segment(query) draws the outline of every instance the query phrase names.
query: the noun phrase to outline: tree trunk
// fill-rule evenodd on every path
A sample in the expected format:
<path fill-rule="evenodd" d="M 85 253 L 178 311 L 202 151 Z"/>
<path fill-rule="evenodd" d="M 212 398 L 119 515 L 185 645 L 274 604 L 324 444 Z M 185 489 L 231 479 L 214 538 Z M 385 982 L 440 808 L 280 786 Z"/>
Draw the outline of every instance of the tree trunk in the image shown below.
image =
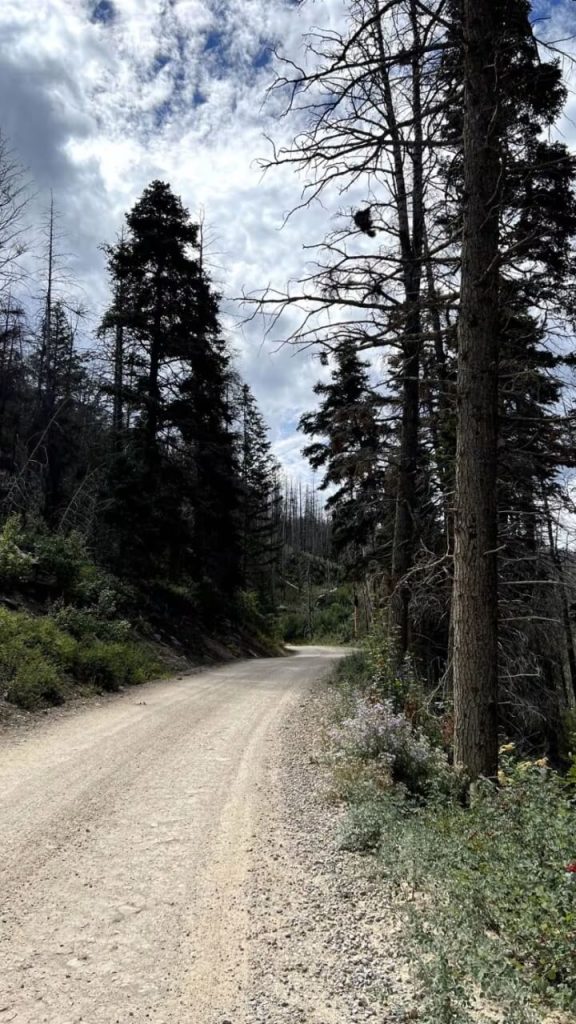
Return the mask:
<path fill-rule="evenodd" d="M 416 339 L 405 344 L 403 358 L 402 419 L 398 473 L 396 488 L 396 509 L 393 546 L 392 573 L 393 589 L 389 604 L 389 626 L 392 667 L 396 670 L 400 669 L 408 651 L 410 639 L 410 602 L 412 586 L 407 576 L 414 563 L 414 515 L 416 507 L 416 479 L 418 455 L 419 421 L 419 402 L 420 340 Z M 417 313 L 416 318 L 419 331 L 419 318 Z"/>
<path fill-rule="evenodd" d="M 152 471 L 156 468 L 157 454 L 158 456 L 157 445 L 159 426 L 159 417 L 161 396 L 160 385 L 160 366 L 162 343 L 162 323 L 163 293 L 162 280 L 163 268 L 160 264 L 156 269 L 154 317 L 150 341 L 150 347 L 148 377 L 147 387 L 148 393 L 147 397 L 146 446 L 148 469 Z"/>
<path fill-rule="evenodd" d="M 563 561 L 559 551 L 553 531 L 552 520 L 547 497 L 543 490 L 543 503 L 551 556 L 556 570 L 559 587 L 559 597 L 561 604 L 566 654 L 567 673 L 565 673 L 565 700 L 568 707 L 573 709 L 576 705 L 576 657 L 570 611 L 567 593 Z"/>
<path fill-rule="evenodd" d="M 500 20 L 500 3 L 495 0 L 463 0 L 463 22 L 465 95 L 464 100 L 464 187 L 461 298 L 458 343 L 456 486 L 453 617 L 454 645 L 455 763 L 463 767 L 471 779 L 496 776 L 498 761 L 498 664 L 497 495 L 499 277 L 499 201 L 501 168 L 498 94 L 497 43 Z"/>
<path fill-rule="evenodd" d="M 410 604 L 412 584 L 408 574 L 414 563 L 415 525 L 420 417 L 421 289 L 423 268 L 424 208 L 421 72 L 420 62 L 422 58 L 417 2 L 410 0 L 410 20 L 412 36 L 411 84 L 411 102 L 414 121 L 414 135 L 411 148 L 412 182 L 407 181 L 405 149 L 399 128 L 386 58 L 386 51 L 380 16 L 375 19 L 376 38 L 380 60 L 385 110 L 392 144 L 394 184 L 406 311 L 402 352 L 401 392 L 402 416 L 398 469 L 392 563 L 392 590 L 388 607 L 388 627 L 392 668 L 398 672 L 408 652 L 410 641 Z"/>

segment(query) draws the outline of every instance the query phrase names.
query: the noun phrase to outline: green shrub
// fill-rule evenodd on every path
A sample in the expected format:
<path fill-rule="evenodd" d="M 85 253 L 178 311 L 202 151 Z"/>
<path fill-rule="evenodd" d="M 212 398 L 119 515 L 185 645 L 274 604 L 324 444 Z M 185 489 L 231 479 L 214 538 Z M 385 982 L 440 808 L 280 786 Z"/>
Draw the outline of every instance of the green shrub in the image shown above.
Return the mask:
<path fill-rule="evenodd" d="M 332 742 L 334 760 L 376 761 L 383 774 L 388 776 L 392 782 L 403 785 L 410 794 L 427 799 L 442 793 L 448 796 L 452 795 L 460 784 L 457 776 L 449 767 L 445 753 L 431 743 L 430 739 L 401 712 L 396 711 L 391 700 L 377 700 L 372 696 L 355 695 L 350 704 L 349 712 L 332 730 L 330 736 Z"/>
<path fill-rule="evenodd" d="M 390 666 L 389 645 L 383 626 L 376 622 L 362 644 L 362 650 L 341 661 L 332 677 L 333 682 L 340 690 L 368 692 L 372 701 L 390 703 L 395 711 L 407 717 L 414 728 L 427 738 L 432 746 L 449 750 L 452 736 L 452 723 L 451 708 L 435 697 L 428 696 L 413 667 L 407 661 L 400 672 L 393 672 Z"/>
<path fill-rule="evenodd" d="M 530 1024 L 543 1020 L 539 1004 L 576 1011 L 576 814 L 563 780 L 541 763 L 514 762 L 505 757 L 499 788 L 485 782 L 479 786 L 469 809 L 453 799 L 406 800 L 404 787 L 389 787 L 364 774 L 365 761 L 358 760 L 342 782 L 342 765 L 336 762 L 336 781 L 340 794 L 349 800 L 350 808 L 341 831 L 342 848 L 362 852 L 377 851 L 386 877 L 398 894 L 397 910 L 404 918 L 404 940 L 424 996 L 420 1019 L 424 1024 L 470 1024 L 493 1019 L 478 1014 L 477 997 L 501 1008 L 503 1021 Z"/>
<path fill-rule="evenodd" d="M 331 674 L 330 683 L 341 689 L 351 689 L 362 692 L 368 688 L 372 680 L 372 666 L 367 650 L 363 649 L 352 653 L 338 660 Z"/>
<path fill-rule="evenodd" d="M 118 617 L 121 612 L 136 603 L 136 596 L 133 589 L 120 580 L 89 560 L 80 562 L 79 573 L 70 592 L 70 600 L 76 607 L 93 609 L 99 618 L 111 620 Z"/>
<path fill-rule="evenodd" d="M 25 539 L 21 524 L 20 516 L 10 515 L 4 524 L 0 532 L 0 586 L 11 587 L 30 581 L 36 565 L 36 559 L 24 549 Z"/>
<path fill-rule="evenodd" d="M 111 692 L 116 691 L 124 686 L 142 683 L 153 677 L 161 669 L 158 663 L 146 650 L 130 644 L 112 643 L 96 640 L 87 645 L 78 646 L 75 659 L 74 675 L 83 682 Z"/>
<path fill-rule="evenodd" d="M 119 643 L 127 641 L 131 634 L 131 625 L 127 620 L 119 619 L 112 620 L 100 617 L 97 609 L 80 609 L 69 605 L 56 612 L 54 618 L 59 628 L 65 631 L 78 640 L 91 640 L 96 639 Z"/>
<path fill-rule="evenodd" d="M 32 547 L 37 567 L 37 575 L 52 578 L 54 589 L 65 594 L 70 593 L 80 579 L 83 566 L 89 559 L 83 538 L 77 532 L 66 535 L 39 532 L 29 538 L 29 542 Z"/>
<path fill-rule="evenodd" d="M 415 914 L 413 906 L 405 905 L 411 943 L 424 955 L 419 958 L 421 979 L 437 997 L 446 971 L 455 976 L 469 975 L 468 995 L 476 984 L 487 998 L 509 1005 L 534 1005 L 534 999 L 569 1010 L 576 1010 L 576 875 L 564 869 L 574 859 L 576 815 L 557 776 L 540 765 L 524 764 L 504 773 L 505 785 L 499 790 L 486 783 L 468 810 L 453 804 L 417 809 L 388 802 L 385 813 L 386 837 L 379 850 L 389 877 L 402 889 L 408 884 L 426 898 L 431 912 Z M 453 1002 L 454 1020 L 468 1020 L 463 994 Z M 527 1007 L 524 1020 L 537 1019 Z M 432 1000 L 429 1020 L 435 1019 Z"/>
<path fill-rule="evenodd" d="M 353 852 L 365 852 L 374 851 L 379 847 L 386 818 L 385 808 L 380 800 L 368 798 L 359 798 L 358 779 L 353 791 L 354 802 L 342 825 L 340 833 L 340 845 L 341 849 Z"/>
<path fill-rule="evenodd" d="M 284 608 L 278 616 L 279 628 L 282 637 L 286 643 L 308 643 L 312 642 L 323 643 L 346 644 L 354 642 L 352 590 L 350 586 L 341 586 L 326 593 L 325 587 L 313 587 L 310 596 L 305 584 L 299 596 L 299 604 Z"/>
<path fill-rule="evenodd" d="M 240 591 L 235 598 L 235 612 L 234 619 L 243 627 L 256 633 L 265 635 L 268 631 L 270 625 L 269 620 L 262 610 L 260 604 L 258 596 L 254 591 Z"/>
<path fill-rule="evenodd" d="M 332 677 L 340 693 L 338 723 L 330 733 L 335 792 L 351 805 L 340 836 L 344 849 L 377 852 L 385 874 L 398 894 L 398 912 L 403 916 L 406 951 L 414 964 L 423 997 L 419 1019 L 425 1024 L 487 1024 L 496 1006 L 503 1024 L 536 1024 L 543 1020 L 545 1006 L 576 1012 L 576 805 L 574 799 L 575 767 L 563 778 L 548 768 L 545 761 L 517 761 L 512 744 L 502 748 L 499 786 L 484 782 L 474 789 L 471 806 L 464 807 L 462 782 L 449 766 L 439 746 L 444 726 L 437 707 L 415 704 L 414 689 L 395 687 L 382 644 L 340 663 Z"/>
<path fill-rule="evenodd" d="M 162 667 L 146 646 L 127 641 L 129 626 L 123 622 L 103 622 L 91 613 L 70 608 L 64 609 L 55 616 L 34 616 L 24 613 L 16 613 L 0 608 L 0 685 L 6 691 L 8 700 L 23 707 L 32 708 L 44 703 L 60 704 L 75 682 L 110 691 L 149 680 L 161 672 Z"/>
<path fill-rule="evenodd" d="M 280 617 L 280 629 L 283 640 L 287 643 L 297 643 L 309 639 L 309 632 L 307 619 L 303 613 L 298 611 L 286 611 Z"/>
<path fill-rule="evenodd" d="M 7 690 L 7 700 L 26 710 L 32 710 L 44 704 L 59 705 L 65 701 L 65 687 L 55 667 L 38 655 L 32 655 L 29 660 L 21 664 Z"/>
<path fill-rule="evenodd" d="M 76 647 L 76 640 L 58 628 L 56 622 L 49 616 L 38 617 L 23 613 L 16 613 L 0 608 L 0 675 L 5 681 L 12 679 L 20 664 L 29 660 L 32 655 L 43 658 L 65 672 L 71 667 Z"/>
<path fill-rule="evenodd" d="M 272 657 L 278 653 L 282 640 L 277 618 L 275 614 L 264 610 L 261 599 L 255 591 L 242 591 L 236 595 L 232 608 L 228 608 L 229 620 L 226 626 L 233 637 L 238 630 L 244 634 L 246 639 L 254 641 L 259 647 L 262 653 L 269 653 Z"/>
<path fill-rule="evenodd" d="M 42 584 L 53 595 L 60 595 L 77 605 L 94 607 L 101 618 L 117 617 L 119 607 L 131 600 L 130 590 L 92 561 L 84 539 L 79 533 L 61 534 L 48 532 L 42 523 L 24 530 L 19 515 L 10 515 L 0 531 L 0 585 L 11 587 Z"/>

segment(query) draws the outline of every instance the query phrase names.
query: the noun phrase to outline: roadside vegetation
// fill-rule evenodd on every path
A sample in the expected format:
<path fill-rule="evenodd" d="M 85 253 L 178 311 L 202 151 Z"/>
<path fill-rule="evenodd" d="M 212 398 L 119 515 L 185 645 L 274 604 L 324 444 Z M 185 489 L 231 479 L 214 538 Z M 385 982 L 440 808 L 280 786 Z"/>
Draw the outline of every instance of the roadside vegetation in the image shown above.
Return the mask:
<path fill-rule="evenodd" d="M 276 655 L 281 650 L 276 619 L 263 611 L 257 593 L 239 590 L 224 615 L 206 600 L 202 615 L 197 611 L 194 588 L 160 580 L 151 581 L 148 587 L 125 581 L 96 563 L 81 533 L 53 534 L 39 521 L 24 527 L 20 515 L 8 516 L 0 533 L 0 698 L 27 710 L 61 704 L 72 697 L 83 697 L 100 692 L 112 692 L 181 669 L 189 664 L 250 653 Z"/>
<path fill-rule="evenodd" d="M 562 772 L 552 768 L 545 757 L 531 756 L 511 742 L 502 741 L 498 782 L 480 781 L 470 791 L 463 773 L 452 766 L 451 703 L 425 695 L 413 673 L 391 674 L 386 646 L 381 636 L 372 636 L 365 650 L 342 661 L 333 674 L 336 715 L 326 741 L 334 795 L 349 806 L 340 837 L 343 848 L 376 856 L 382 872 L 382 884 L 392 888 L 423 1004 L 419 1019 L 430 1024 L 465 1024 L 498 1020 L 511 1024 L 538 1024 L 553 1008 L 566 1013 L 566 1020 L 576 1020 L 576 758 L 572 752 L 574 719 L 566 719 L 566 760 Z"/>
<path fill-rule="evenodd" d="M 354 642 L 354 591 L 351 585 L 343 584 L 333 586 L 317 584 L 288 596 L 287 602 L 281 606 L 278 615 L 278 628 L 283 640 L 290 644 L 323 644 L 346 645 Z"/>
<path fill-rule="evenodd" d="M 8 518 L 0 534 L 0 589 L 3 605 L 0 609 L 0 697 L 28 711 L 47 705 L 59 705 L 71 697 L 86 696 L 94 692 L 115 691 L 125 686 L 144 682 L 160 674 L 165 666 L 157 649 L 135 627 L 129 616 L 135 604 L 135 595 L 117 579 L 97 566 L 90 558 L 81 537 L 73 533 L 67 536 L 53 535 L 40 529 L 25 531 L 17 515 Z"/>
<path fill-rule="evenodd" d="M 167 183 L 153 180 L 126 215 L 119 239 L 103 247 L 108 271 L 108 302 L 92 334 L 60 247 L 57 209 L 50 203 L 34 289 L 38 299 L 17 301 L 19 251 L 38 242 L 23 218 L 26 190 L 23 174 L 3 139 L 0 126 L 0 182 L 4 214 L 0 229 L 0 251 L 7 255 L 0 272 L 0 691 L 2 698 L 26 708 L 61 702 L 70 694 L 93 689 L 116 689 L 159 674 L 165 655 L 194 663 L 243 654 L 278 654 L 282 646 L 275 612 L 287 517 L 287 494 L 256 399 L 234 365 L 230 345 L 220 323 L 219 298 L 205 269 L 202 229 Z M 319 532 L 327 546 L 328 528 L 323 510 L 316 510 Z M 291 515 L 295 536 L 304 537 L 301 509 Z M 6 245 L 17 236 L 18 248 L 8 259 Z"/>

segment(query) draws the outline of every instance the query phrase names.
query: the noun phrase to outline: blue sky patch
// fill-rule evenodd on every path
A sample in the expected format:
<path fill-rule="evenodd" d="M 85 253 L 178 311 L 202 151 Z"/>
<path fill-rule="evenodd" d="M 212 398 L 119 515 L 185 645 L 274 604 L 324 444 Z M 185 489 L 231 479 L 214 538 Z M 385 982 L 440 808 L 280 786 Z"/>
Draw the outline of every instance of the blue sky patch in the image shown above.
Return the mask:
<path fill-rule="evenodd" d="M 154 57 L 153 72 L 158 73 L 171 62 L 171 58 L 168 54 L 159 53 Z"/>
<path fill-rule="evenodd" d="M 262 46 L 254 59 L 253 64 L 254 68 L 259 69 L 268 66 L 272 59 L 272 50 L 270 46 Z"/>
<path fill-rule="evenodd" d="M 204 45 L 204 51 L 216 51 L 221 50 L 224 46 L 224 34 L 217 30 L 212 30 L 207 33 Z"/>
<path fill-rule="evenodd" d="M 97 0 L 93 7 L 91 15 L 91 21 L 104 24 L 109 24 L 114 20 L 116 13 L 115 7 L 111 0 Z"/>
<path fill-rule="evenodd" d="M 163 127 L 165 123 L 169 120 L 173 112 L 173 106 L 171 100 L 167 99 L 155 107 L 154 112 L 154 125 L 155 129 L 159 129 Z"/>

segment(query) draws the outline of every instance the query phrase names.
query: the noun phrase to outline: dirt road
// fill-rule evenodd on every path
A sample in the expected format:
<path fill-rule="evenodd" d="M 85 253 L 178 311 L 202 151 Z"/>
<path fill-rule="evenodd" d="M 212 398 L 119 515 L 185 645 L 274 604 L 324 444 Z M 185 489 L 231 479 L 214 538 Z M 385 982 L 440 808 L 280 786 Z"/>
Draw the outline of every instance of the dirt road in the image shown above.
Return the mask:
<path fill-rule="evenodd" d="M 275 826 L 269 798 L 263 799 L 283 723 L 340 652 L 327 648 L 308 648 L 287 659 L 252 661 L 202 672 L 182 680 L 139 687 L 107 703 L 45 720 L 41 727 L 5 732 L 0 740 L 0 1023 L 35 1024 L 146 1024 L 242 1024 L 250 1019 L 251 932 L 254 928 L 250 898 L 257 861 Z"/>

